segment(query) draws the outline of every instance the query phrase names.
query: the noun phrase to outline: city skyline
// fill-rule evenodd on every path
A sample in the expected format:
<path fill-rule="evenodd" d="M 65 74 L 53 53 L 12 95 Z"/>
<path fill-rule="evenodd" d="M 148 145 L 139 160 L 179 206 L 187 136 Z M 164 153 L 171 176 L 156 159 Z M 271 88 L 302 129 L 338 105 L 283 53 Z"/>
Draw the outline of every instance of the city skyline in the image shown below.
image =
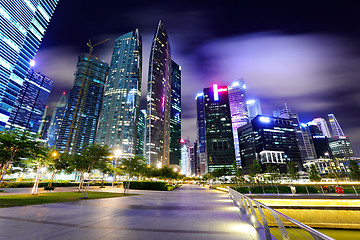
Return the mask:
<path fill-rule="evenodd" d="M 350 20 L 356 14 L 349 6 L 329 4 L 324 9 L 322 4 L 312 4 L 310 9 L 307 3 L 299 4 L 295 6 L 275 4 L 271 6 L 264 4 L 253 5 L 245 4 L 241 8 L 220 6 L 217 14 L 213 11 L 216 7 L 209 3 L 205 8 L 196 3 L 178 8 L 168 2 L 162 5 L 142 3 L 136 6 L 127 2 L 117 16 L 128 20 L 116 25 L 106 25 L 107 17 L 100 12 L 113 11 L 109 8 L 118 4 L 106 0 L 99 8 L 99 14 L 105 18 L 100 22 L 91 16 L 87 20 L 96 27 L 86 30 L 80 27 L 82 14 L 67 14 L 72 16 L 64 21 L 64 12 L 78 12 L 83 7 L 82 0 L 72 4 L 60 2 L 36 59 L 38 66 L 35 70 L 43 73 L 54 79 L 54 92 L 49 103 L 53 107 L 59 99 L 59 94 L 68 90 L 76 61 L 76 55 L 80 52 L 87 52 L 86 41 L 90 38 L 97 42 L 108 37 L 112 40 L 95 50 L 96 55 L 109 62 L 114 39 L 120 35 L 137 28 L 142 32 L 144 47 L 142 96 L 146 94 L 147 64 L 154 27 L 160 19 L 165 23 L 173 49 L 172 53 L 178 64 L 182 66 L 183 83 L 182 96 L 182 137 L 195 141 L 196 117 L 194 96 L 205 87 L 215 84 L 227 85 L 240 78 L 244 78 L 247 84 L 249 98 L 260 98 L 264 115 L 271 115 L 272 111 L 286 102 L 293 111 L 298 113 L 301 122 L 307 122 L 317 117 L 326 118 L 329 113 L 335 114 L 345 133 L 349 136 L 355 151 L 360 154 L 360 128 L 358 124 L 360 117 L 357 93 L 360 85 L 355 81 L 360 74 L 356 67 L 358 63 L 357 51 L 359 47 L 355 42 L 359 37 L 359 31 Z M 227 25 L 222 18 L 227 13 L 234 16 L 245 15 L 236 23 L 232 22 Z M 94 9 L 94 4 L 85 7 L 84 12 Z M 333 19 L 334 13 L 341 15 L 341 19 Z M 49 55 L 58 55 L 56 59 L 49 60 Z M 70 33 L 60 36 L 65 29 Z M 270 14 L 272 8 L 277 14 Z M 294 14 L 289 19 L 288 12 Z M 42 62 L 50 62 L 46 67 Z M 144 96 L 141 106 L 144 108 Z"/>

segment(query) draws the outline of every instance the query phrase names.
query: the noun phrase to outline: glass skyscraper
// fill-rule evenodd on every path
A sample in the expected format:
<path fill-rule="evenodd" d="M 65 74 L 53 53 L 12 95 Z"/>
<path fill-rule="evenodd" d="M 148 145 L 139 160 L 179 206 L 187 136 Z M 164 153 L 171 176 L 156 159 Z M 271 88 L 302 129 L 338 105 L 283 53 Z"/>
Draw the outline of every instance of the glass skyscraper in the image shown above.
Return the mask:
<path fill-rule="evenodd" d="M 197 148 L 199 160 L 199 164 L 200 174 L 201 175 L 205 174 L 208 170 L 207 166 L 206 147 L 206 138 L 205 119 L 204 98 L 204 94 L 202 93 L 198 93 L 195 99 L 196 101 L 197 119 L 196 123 L 197 129 L 197 135 L 198 143 Z"/>
<path fill-rule="evenodd" d="M 181 67 L 176 63 L 172 60 L 171 77 L 171 106 L 170 129 L 170 165 L 179 165 L 181 158 L 181 142 L 180 144 L 181 136 Z"/>
<path fill-rule="evenodd" d="M 140 99 L 141 95 L 142 63 L 142 41 L 138 29 L 118 37 L 115 42 L 109 73 L 109 77 L 106 85 L 100 118 L 96 142 L 102 145 L 108 145 L 112 150 L 121 150 L 121 156 L 135 156 L 136 152 L 137 124 L 138 126 Z"/>
<path fill-rule="evenodd" d="M 260 100 L 258 99 L 249 99 L 251 100 L 247 100 L 246 102 L 248 113 L 249 120 L 251 120 L 257 116 L 258 115 L 262 115 L 261 105 L 260 104 Z"/>
<path fill-rule="evenodd" d="M 332 130 L 333 136 L 345 136 L 343 131 L 334 115 L 335 114 L 328 114 L 329 122 Z"/>
<path fill-rule="evenodd" d="M 228 92 L 232 124 L 234 141 L 234 145 L 236 158 L 236 162 L 238 166 L 241 166 L 241 162 L 238 137 L 237 129 L 243 125 L 247 124 L 248 120 L 248 115 L 246 103 L 246 86 L 243 80 L 240 80 L 235 82 L 228 86 Z"/>
<path fill-rule="evenodd" d="M 171 86 L 171 56 L 170 45 L 167 33 L 164 26 L 160 20 L 152 44 L 149 63 L 149 67 L 147 95 L 146 144 L 145 154 L 149 164 L 159 166 L 169 165 L 170 151 L 170 134 Z"/>
<path fill-rule="evenodd" d="M 53 84 L 53 80 L 42 74 L 38 72 L 34 72 L 33 69 L 29 69 L 27 76 L 25 78 L 17 99 L 14 104 L 8 123 L 8 126 L 12 128 L 18 128 L 26 130 L 32 133 L 37 133 L 40 125 Z"/>
<path fill-rule="evenodd" d="M 64 113 L 66 108 L 67 100 L 65 93 L 64 91 L 63 94 L 60 99 L 52 115 L 49 128 L 47 137 L 49 146 L 54 146 L 59 135 L 60 128 L 64 115 Z"/>
<path fill-rule="evenodd" d="M 81 152 L 83 148 L 95 142 L 96 133 L 101 106 L 104 93 L 104 89 L 109 67 L 107 63 L 89 55 L 84 53 L 79 56 L 77 67 L 75 74 L 75 80 L 69 96 L 68 102 L 65 111 L 58 138 L 56 144 L 57 149 L 62 152 L 66 151 L 70 153 L 77 153 Z"/>
<path fill-rule="evenodd" d="M 38 49 L 57 4 L 59 0 L 0 0 L 0 128 L 2 128 L 8 123 L 12 109 L 19 94 L 30 66 L 30 62 L 34 57 Z"/>
<path fill-rule="evenodd" d="M 146 118 L 146 110 L 140 110 L 139 115 L 139 117 L 137 129 L 136 150 L 136 155 L 140 155 L 143 156 L 144 154 L 144 144 L 145 136 Z"/>

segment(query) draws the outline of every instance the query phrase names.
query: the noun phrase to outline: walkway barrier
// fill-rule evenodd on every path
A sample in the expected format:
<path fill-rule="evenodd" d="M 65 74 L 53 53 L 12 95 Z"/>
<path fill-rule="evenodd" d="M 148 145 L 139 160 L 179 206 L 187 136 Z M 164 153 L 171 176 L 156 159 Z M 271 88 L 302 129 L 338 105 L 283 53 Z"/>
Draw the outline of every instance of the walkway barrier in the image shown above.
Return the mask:
<path fill-rule="evenodd" d="M 259 202 L 228 187 L 230 197 L 239 208 L 241 212 L 246 214 L 252 223 L 255 229 L 263 228 L 265 235 L 265 240 L 281 239 L 285 240 L 300 239 L 328 240 L 335 240 L 327 236 L 306 225 L 291 218 Z"/>

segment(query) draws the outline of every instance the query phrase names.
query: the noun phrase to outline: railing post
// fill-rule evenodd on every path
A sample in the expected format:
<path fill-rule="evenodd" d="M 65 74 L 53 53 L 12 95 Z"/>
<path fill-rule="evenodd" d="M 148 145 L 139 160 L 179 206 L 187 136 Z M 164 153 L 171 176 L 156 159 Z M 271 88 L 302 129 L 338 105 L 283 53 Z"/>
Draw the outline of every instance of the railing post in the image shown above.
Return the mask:
<path fill-rule="evenodd" d="M 283 238 L 283 240 L 290 240 L 289 236 L 285 228 L 283 223 L 277 214 L 278 213 L 276 213 L 272 211 L 270 211 L 276 221 L 279 228 L 281 234 Z"/>
<path fill-rule="evenodd" d="M 356 193 L 357 197 L 358 195 L 358 194 L 355 187 L 352 185 L 353 188 L 355 193 Z"/>
<path fill-rule="evenodd" d="M 245 210 L 248 217 L 250 215 L 247 202 L 245 197 L 243 195 L 242 197 L 245 205 Z"/>
<path fill-rule="evenodd" d="M 259 203 L 255 201 L 255 203 L 257 207 L 259 213 L 262 220 L 262 223 L 265 233 L 266 240 L 272 240 L 272 239 L 268 223 L 266 219 L 266 216 L 265 216 L 262 208 Z"/>
<path fill-rule="evenodd" d="M 255 210 L 252 203 L 251 199 L 248 199 L 248 201 L 249 203 L 252 216 L 251 219 L 253 222 L 254 228 L 257 229 L 259 228 L 259 224 L 256 214 Z"/>

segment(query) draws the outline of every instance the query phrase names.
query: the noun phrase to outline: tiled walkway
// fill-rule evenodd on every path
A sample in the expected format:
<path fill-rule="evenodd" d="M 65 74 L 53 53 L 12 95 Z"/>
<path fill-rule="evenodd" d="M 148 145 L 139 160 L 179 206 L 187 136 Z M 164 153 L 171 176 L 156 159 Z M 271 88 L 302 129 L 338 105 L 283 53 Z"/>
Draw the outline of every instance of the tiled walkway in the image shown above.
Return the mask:
<path fill-rule="evenodd" d="M 169 192 L 159 192 L 143 191 L 141 195 L 118 198 L 82 201 L 78 202 L 60 203 L 0 209 L 0 239 L 62 239 L 98 239 L 102 240 L 113 239 L 124 239 L 128 240 L 135 239 L 143 240 L 152 239 L 188 240 L 195 239 L 220 239 L 224 240 L 241 239 L 259 239 L 259 235 L 252 226 L 242 221 L 238 214 L 238 210 L 233 205 L 227 194 L 194 185 L 185 185 L 179 189 Z"/>

